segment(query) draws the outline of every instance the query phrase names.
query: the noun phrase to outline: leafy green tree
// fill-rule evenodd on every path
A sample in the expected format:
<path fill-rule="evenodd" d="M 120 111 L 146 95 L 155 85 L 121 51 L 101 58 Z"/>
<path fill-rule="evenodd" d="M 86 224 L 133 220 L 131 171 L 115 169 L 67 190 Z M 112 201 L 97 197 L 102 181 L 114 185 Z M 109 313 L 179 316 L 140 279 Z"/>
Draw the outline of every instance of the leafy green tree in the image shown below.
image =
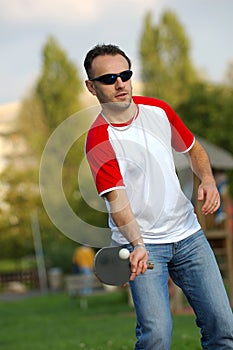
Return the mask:
<path fill-rule="evenodd" d="M 37 83 L 36 92 L 41 103 L 43 112 L 46 117 L 46 123 L 51 131 L 60 124 L 64 119 L 77 111 L 80 106 L 78 99 L 81 89 L 81 83 L 77 69 L 74 64 L 67 57 L 65 50 L 61 49 L 54 37 L 50 37 L 43 49 L 43 58 L 42 73 Z"/>
<path fill-rule="evenodd" d="M 157 97 L 165 100 L 172 105 L 190 129 L 195 133 L 203 137 L 209 141 L 233 153 L 233 146 L 232 131 L 233 127 L 232 110 L 233 86 L 233 65 L 231 61 L 227 68 L 224 82 L 220 84 L 207 83 L 202 77 L 198 76 L 190 58 L 190 45 L 184 29 L 173 12 L 166 11 L 157 25 L 153 24 L 151 13 L 146 14 L 140 42 L 140 51 L 142 70 L 142 77 L 144 84 L 144 94 Z"/>
<path fill-rule="evenodd" d="M 233 88 L 233 59 L 228 65 L 225 72 L 224 77 L 224 83 L 228 86 L 232 88 Z"/>
<path fill-rule="evenodd" d="M 32 209 L 37 207 L 40 200 L 38 194 L 38 187 L 34 182 L 35 170 L 28 168 L 27 173 L 27 177 L 25 177 L 25 171 L 15 168 L 14 163 L 3 172 L 1 178 L 7 185 L 8 189 L 6 193 L 5 200 L 9 205 L 9 209 L 0 211 L 1 220 L 0 221 L 0 259 L 7 258 L 17 259 L 23 256 L 33 254 L 33 244 L 30 221 L 30 213 Z M 37 195 L 34 195 L 36 191 Z"/>
<path fill-rule="evenodd" d="M 49 135 L 49 130 L 48 126 L 46 122 L 46 118 L 43 110 L 42 103 L 39 97 L 35 92 L 34 90 L 22 101 L 18 119 L 19 120 L 18 124 L 18 128 L 19 132 L 25 139 L 28 145 L 28 150 L 26 151 L 38 160 L 40 157 L 43 149 L 45 145 L 47 139 Z"/>
<path fill-rule="evenodd" d="M 68 59 L 67 55 L 54 38 L 50 37 L 44 47 L 43 51 L 42 72 L 34 88 L 22 102 L 22 106 L 20 111 L 18 129 L 17 133 L 25 138 L 27 145 L 27 150 L 23 158 L 19 162 L 17 157 L 13 158 L 9 166 L 1 177 L 1 181 L 6 184 L 6 189 L 5 201 L 8 205 L 8 210 L 2 211 L 0 221 L 0 259 L 8 257 L 14 259 L 30 254 L 34 254 L 34 249 L 32 237 L 31 218 L 31 214 L 34 210 L 38 212 L 43 241 L 45 244 L 45 250 L 49 257 L 49 264 L 52 264 L 50 251 L 52 243 L 51 237 L 59 237 L 59 243 L 63 240 L 68 247 L 66 251 L 70 251 L 75 244 L 69 241 L 62 235 L 58 231 L 50 221 L 45 212 L 41 201 L 38 180 L 38 174 L 41 155 L 48 138 L 51 133 L 61 122 L 72 114 L 79 110 L 81 105 L 79 100 L 81 91 L 81 82 L 75 65 Z M 77 167 L 76 155 L 73 152 L 64 166 L 64 172 L 65 182 L 68 187 L 67 191 L 70 198 L 76 184 L 75 181 L 74 171 Z"/>
<path fill-rule="evenodd" d="M 187 101 L 179 106 L 178 111 L 187 126 L 195 133 L 205 138 L 211 142 L 233 153 L 233 145 L 232 132 L 233 128 L 232 107 L 233 89 L 223 85 L 213 85 L 203 82 L 193 86 L 192 93 Z"/>
<path fill-rule="evenodd" d="M 213 85 L 203 82 L 193 86 L 189 99 L 178 107 L 178 112 L 188 127 L 196 134 L 219 146 L 233 154 L 233 141 L 232 134 L 233 126 L 232 111 L 233 89 L 232 87 L 225 85 Z M 233 175 L 232 171 L 228 172 L 231 194 L 233 197 Z"/>
<path fill-rule="evenodd" d="M 144 94 L 163 99 L 175 107 L 188 98 L 190 93 L 190 88 L 197 79 L 197 75 L 193 66 L 192 66 L 189 54 L 190 49 L 190 45 L 184 29 L 178 20 L 175 14 L 171 11 L 166 11 L 157 26 L 152 23 L 152 17 L 150 12 L 146 16 L 140 42 L 140 52 L 142 71 L 142 79 L 144 83 Z"/>

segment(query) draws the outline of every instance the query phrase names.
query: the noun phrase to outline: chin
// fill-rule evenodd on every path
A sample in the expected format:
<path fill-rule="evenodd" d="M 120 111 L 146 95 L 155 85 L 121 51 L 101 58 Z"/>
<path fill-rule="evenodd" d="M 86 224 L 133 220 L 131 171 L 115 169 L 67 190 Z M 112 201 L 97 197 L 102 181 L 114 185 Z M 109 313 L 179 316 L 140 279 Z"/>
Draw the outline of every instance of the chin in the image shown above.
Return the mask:
<path fill-rule="evenodd" d="M 111 104 L 112 108 L 119 110 L 125 110 L 129 108 L 132 102 L 132 99 L 130 98 L 128 98 L 122 101 L 118 101 Z"/>
<path fill-rule="evenodd" d="M 124 101 L 126 102 L 120 102 L 116 103 L 116 108 L 121 110 L 125 110 L 129 108 L 131 104 L 131 100 L 130 102 L 128 101 Z"/>
<path fill-rule="evenodd" d="M 124 99 L 126 100 L 117 100 L 110 102 L 102 103 L 102 105 L 104 105 L 107 110 L 112 110 L 114 112 L 122 112 L 126 111 L 130 107 L 132 103 L 132 98 L 130 97 L 128 97 Z"/>

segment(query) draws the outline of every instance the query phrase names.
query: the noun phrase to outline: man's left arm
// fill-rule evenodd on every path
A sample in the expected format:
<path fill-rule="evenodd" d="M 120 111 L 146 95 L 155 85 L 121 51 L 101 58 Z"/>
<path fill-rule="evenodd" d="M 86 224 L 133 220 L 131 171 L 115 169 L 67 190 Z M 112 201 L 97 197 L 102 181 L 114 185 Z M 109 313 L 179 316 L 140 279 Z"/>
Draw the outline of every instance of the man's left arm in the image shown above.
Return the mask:
<path fill-rule="evenodd" d="M 218 192 L 207 153 L 198 141 L 195 141 L 193 147 L 189 150 L 189 154 L 191 162 L 191 166 L 193 171 L 197 176 L 201 182 L 198 189 L 198 201 L 204 201 L 202 208 L 202 214 L 206 215 L 208 214 L 212 214 L 219 208 L 220 204 L 220 196 Z"/>

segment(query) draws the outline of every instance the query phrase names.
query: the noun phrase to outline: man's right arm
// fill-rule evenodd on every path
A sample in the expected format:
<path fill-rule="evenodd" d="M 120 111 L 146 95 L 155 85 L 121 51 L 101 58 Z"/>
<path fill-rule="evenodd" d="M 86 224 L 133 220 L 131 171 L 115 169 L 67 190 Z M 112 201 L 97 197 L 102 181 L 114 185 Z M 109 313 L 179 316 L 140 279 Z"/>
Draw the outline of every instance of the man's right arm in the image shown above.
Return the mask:
<path fill-rule="evenodd" d="M 108 201 L 110 205 L 112 219 L 122 234 L 130 243 L 134 247 L 136 247 L 130 255 L 131 269 L 132 273 L 130 279 L 133 280 L 135 276 L 145 272 L 147 268 L 148 255 L 144 245 L 139 226 L 133 213 L 130 205 L 126 191 L 123 189 L 115 189 L 105 194 L 105 196 Z"/>

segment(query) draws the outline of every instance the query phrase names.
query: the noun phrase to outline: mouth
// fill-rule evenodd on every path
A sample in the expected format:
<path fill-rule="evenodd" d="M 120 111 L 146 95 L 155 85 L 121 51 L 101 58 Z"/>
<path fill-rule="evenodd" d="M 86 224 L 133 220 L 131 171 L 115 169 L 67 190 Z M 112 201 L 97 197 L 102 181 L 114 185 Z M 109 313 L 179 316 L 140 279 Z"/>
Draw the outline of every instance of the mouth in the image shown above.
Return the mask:
<path fill-rule="evenodd" d="M 128 93 L 126 92 L 122 92 L 118 94 L 115 96 L 117 99 L 125 99 L 128 95 Z"/>

